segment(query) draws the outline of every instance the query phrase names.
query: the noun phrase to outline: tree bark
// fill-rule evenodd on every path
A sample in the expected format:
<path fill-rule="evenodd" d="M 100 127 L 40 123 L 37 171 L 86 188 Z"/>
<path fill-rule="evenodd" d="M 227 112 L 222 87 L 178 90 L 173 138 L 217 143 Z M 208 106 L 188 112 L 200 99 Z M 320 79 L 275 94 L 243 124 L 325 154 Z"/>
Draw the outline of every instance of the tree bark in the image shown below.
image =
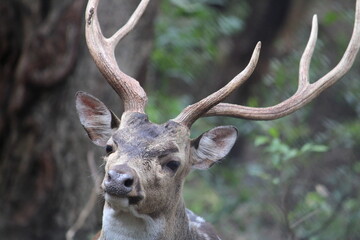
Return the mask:
<path fill-rule="evenodd" d="M 102 149 L 98 149 L 90 143 L 78 120 L 74 105 L 74 96 L 77 90 L 85 90 L 95 95 L 116 111 L 121 110 L 119 99 L 111 88 L 105 83 L 87 51 L 84 37 L 83 18 L 86 1 L 82 0 L 49 1 L 45 0 L 7 0 L 0 3 L 0 21 L 4 23 L 0 30 L 0 187 L 0 236 L 9 239 L 64 239 L 66 230 L 69 229 L 86 203 L 94 186 L 87 159 L 93 151 L 100 173 Z M 144 67 L 151 49 L 153 30 L 153 21 L 156 14 L 156 2 L 152 1 L 146 13 L 134 31 L 117 47 L 117 58 L 120 66 L 125 72 L 134 77 L 143 76 Z M 100 3 L 99 16 L 104 33 L 109 36 L 126 21 L 138 3 L 138 1 L 112 0 Z M 101 200 L 91 214 L 77 237 L 84 240 L 101 227 Z"/>

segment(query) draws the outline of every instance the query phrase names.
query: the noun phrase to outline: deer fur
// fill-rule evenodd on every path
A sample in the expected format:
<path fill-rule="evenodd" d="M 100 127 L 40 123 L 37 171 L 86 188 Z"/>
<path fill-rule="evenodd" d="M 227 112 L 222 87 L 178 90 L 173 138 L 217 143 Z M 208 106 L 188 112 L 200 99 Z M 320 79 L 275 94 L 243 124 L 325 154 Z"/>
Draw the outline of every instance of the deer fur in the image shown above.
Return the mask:
<path fill-rule="evenodd" d="M 207 169 L 224 157 L 231 149 L 237 138 L 237 130 L 231 126 L 217 127 L 203 134 L 199 138 L 191 140 L 189 128 L 173 121 L 169 121 L 163 124 L 155 124 L 150 122 L 145 114 L 139 113 L 127 113 L 123 115 L 121 121 L 99 100 L 88 94 L 80 92 L 77 96 L 76 104 L 80 119 L 91 140 L 96 144 L 104 147 L 111 146 L 112 150 L 104 159 L 105 163 L 105 176 L 101 187 L 104 193 L 105 203 L 103 214 L 103 227 L 99 239 L 160 239 L 168 240 L 191 239 L 219 239 L 212 226 L 186 208 L 182 196 L 184 180 L 192 168 Z M 138 179 L 132 191 L 120 197 L 109 194 L 104 182 L 110 169 L 125 165 L 134 171 Z M 170 161 L 179 161 L 179 167 L 174 171 L 168 168 L 165 164 Z"/>

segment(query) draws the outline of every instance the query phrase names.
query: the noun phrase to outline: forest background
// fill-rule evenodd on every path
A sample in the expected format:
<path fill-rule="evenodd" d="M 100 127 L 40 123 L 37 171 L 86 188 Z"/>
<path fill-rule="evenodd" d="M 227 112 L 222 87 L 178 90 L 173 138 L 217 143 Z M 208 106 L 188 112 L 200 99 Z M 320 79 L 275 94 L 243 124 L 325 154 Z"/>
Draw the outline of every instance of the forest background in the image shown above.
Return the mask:
<path fill-rule="evenodd" d="M 96 177 L 102 174 L 102 160 L 105 150 L 92 145 L 79 123 L 74 106 L 74 95 L 79 90 L 87 91 L 100 99 L 120 116 L 121 102 L 113 90 L 106 84 L 89 55 L 84 38 L 84 14 L 86 0 L 2 0 L 0 4 L 0 239 L 65 239 L 66 232 L 73 227 L 83 208 L 90 215 L 74 229 L 74 239 L 88 239 L 100 229 L 102 200 L 96 193 Z M 231 124 L 238 128 L 240 136 L 231 154 L 208 171 L 194 171 L 187 179 L 184 196 L 188 207 L 214 224 L 223 239 L 244 240 L 262 239 L 345 240 L 360 239 L 360 120 L 359 56 L 353 68 L 342 80 L 300 111 L 280 120 L 261 122 L 220 117 L 201 119 L 192 127 L 194 138 L 214 126 Z M 316 13 L 319 18 L 319 38 L 311 66 L 310 78 L 315 81 L 337 64 L 347 45 L 353 24 L 355 0 L 255 0 L 158 0 L 151 3 L 136 29 L 116 48 L 118 63 L 125 72 L 139 80 L 149 95 L 148 113 L 152 121 L 160 123 L 174 117 L 187 105 L 200 99 L 224 85 L 244 68 L 257 41 L 262 41 L 262 50 L 257 70 L 244 86 L 230 97 L 226 101 L 253 106 L 267 106 L 276 104 L 296 92 L 299 60 L 309 35 L 312 15 Z M 133 0 L 103 0 L 100 5 L 99 17 L 106 36 L 110 35 L 128 19 L 138 2 Z"/>

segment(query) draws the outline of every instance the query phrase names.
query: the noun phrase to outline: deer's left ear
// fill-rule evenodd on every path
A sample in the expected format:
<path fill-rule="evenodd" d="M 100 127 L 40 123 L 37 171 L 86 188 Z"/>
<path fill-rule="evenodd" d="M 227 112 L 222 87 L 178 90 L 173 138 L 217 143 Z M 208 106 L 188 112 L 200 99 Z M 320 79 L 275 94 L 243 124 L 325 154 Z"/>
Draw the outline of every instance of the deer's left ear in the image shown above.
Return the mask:
<path fill-rule="evenodd" d="M 210 167 L 219 160 L 225 157 L 229 153 L 235 142 L 237 138 L 238 133 L 236 128 L 232 126 L 221 126 L 210 130 L 206 132 L 196 139 L 191 141 L 191 151 L 193 162 L 193 168 L 202 169 L 206 169 Z"/>

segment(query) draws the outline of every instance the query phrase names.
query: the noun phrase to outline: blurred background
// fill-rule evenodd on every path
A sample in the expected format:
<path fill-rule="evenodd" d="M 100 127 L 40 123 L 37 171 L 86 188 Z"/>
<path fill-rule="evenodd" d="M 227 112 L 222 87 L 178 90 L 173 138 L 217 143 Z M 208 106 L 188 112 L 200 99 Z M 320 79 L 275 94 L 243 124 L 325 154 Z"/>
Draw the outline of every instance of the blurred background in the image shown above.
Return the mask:
<path fill-rule="evenodd" d="M 87 91 L 100 99 L 120 116 L 122 111 L 120 100 L 99 73 L 88 52 L 84 37 L 84 19 L 85 0 L 1 0 L 0 6 L 0 239 L 65 239 L 66 232 L 71 228 L 67 239 L 90 239 L 101 227 L 102 198 L 96 194 L 96 176 L 102 176 L 104 150 L 94 145 L 89 141 L 78 120 L 74 105 L 74 95 L 79 90 Z M 351 240 L 360 239 L 360 83 L 359 56 L 353 68 L 342 80 L 300 111 L 280 120 L 261 122 L 220 117 L 201 119 L 192 128 L 193 138 L 214 126 L 231 124 L 238 128 L 240 135 L 236 145 L 228 157 L 207 171 L 193 171 L 187 179 L 184 194 L 187 207 L 214 224 L 223 239 L 242 240 L 266 239 L 271 240 Z M 355 0 L 255 0 L 153 0 L 135 30 L 119 44 L 116 52 L 119 65 L 125 72 L 139 80 L 149 96 L 148 115 L 153 122 L 162 123 L 175 116 L 186 106 L 206 96 L 224 85 L 246 66 L 257 40 L 262 42 L 262 50 L 257 70 L 244 86 L 229 97 L 226 101 L 253 106 L 270 106 L 287 98 L 296 92 L 299 60 L 309 37 L 312 15 L 316 13 L 319 19 L 319 38 L 312 63 L 310 76 L 313 82 L 336 65 L 343 53 L 351 36 L 354 16 Z M 109 36 L 127 20 L 139 1 L 129 0 L 103 0 L 100 5 L 99 16 L 104 34 Z"/>

